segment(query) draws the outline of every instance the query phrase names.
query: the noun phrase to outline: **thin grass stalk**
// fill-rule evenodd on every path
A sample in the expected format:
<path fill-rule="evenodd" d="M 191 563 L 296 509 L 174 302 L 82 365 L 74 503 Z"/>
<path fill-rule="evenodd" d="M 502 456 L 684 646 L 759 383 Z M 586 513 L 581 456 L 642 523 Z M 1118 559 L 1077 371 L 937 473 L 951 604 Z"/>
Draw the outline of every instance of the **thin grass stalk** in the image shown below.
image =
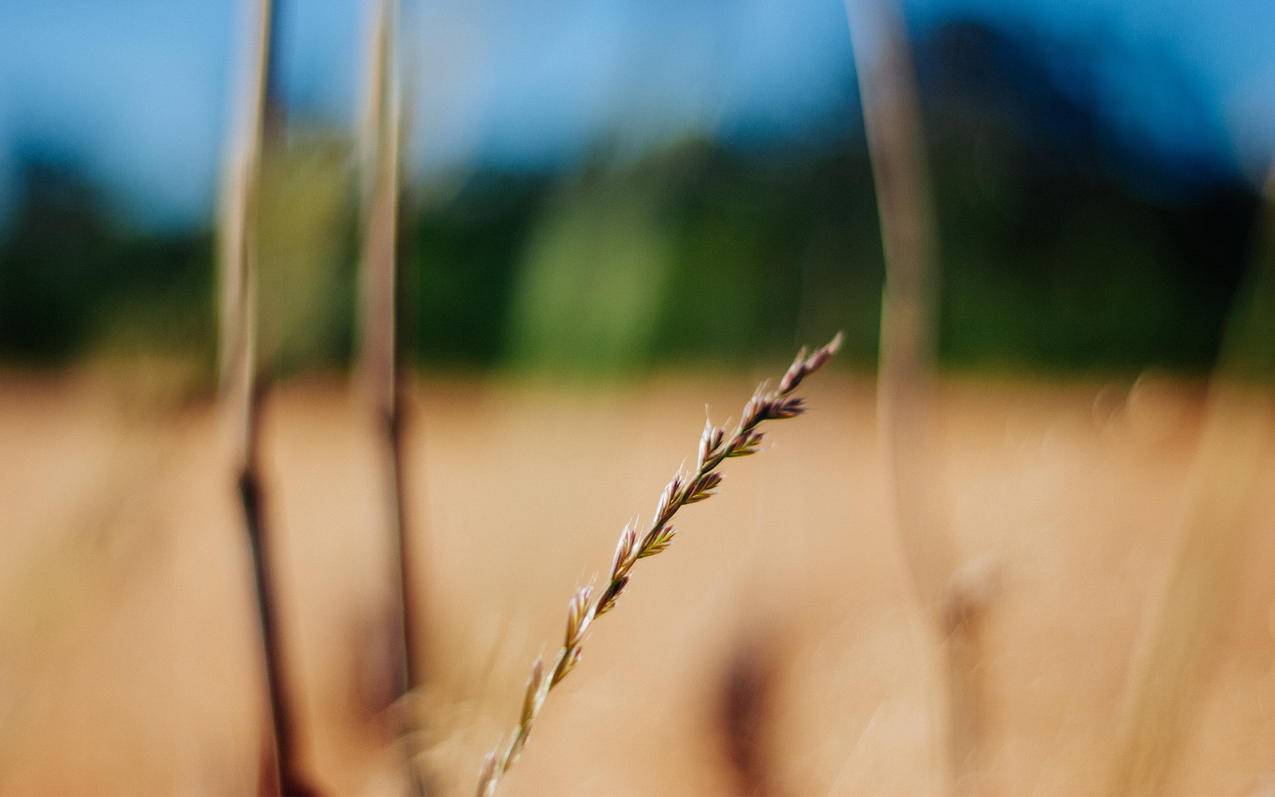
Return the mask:
<path fill-rule="evenodd" d="M 983 591 L 959 575 L 956 552 L 941 505 L 940 480 L 929 447 L 934 436 L 932 394 L 939 273 L 932 207 L 914 73 L 903 18 L 892 0 L 845 0 L 878 207 L 886 272 L 883 286 L 878 383 L 878 423 L 891 480 L 897 533 L 915 593 L 940 638 L 946 699 L 945 727 L 949 788 L 956 793 L 988 793 L 983 777 L 983 725 L 980 630 L 984 619 Z"/>
<path fill-rule="evenodd" d="M 369 63 L 367 107 L 361 141 L 364 182 L 363 248 L 362 252 L 363 294 L 361 369 L 367 393 L 380 423 L 389 418 L 397 411 L 396 372 L 396 231 L 398 208 L 399 101 L 394 49 L 395 12 L 393 0 L 381 0 L 377 5 Z"/>
<path fill-rule="evenodd" d="M 407 485 L 405 475 L 404 438 L 405 422 L 398 371 L 401 358 L 397 332 L 401 294 L 399 290 L 397 244 L 399 218 L 401 118 L 397 52 L 397 0 L 382 0 L 377 4 L 369 57 L 367 104 L 361 143 L 365 176 L 362 266 L 364 286 L 362 373 L 371 407 L 382 466 L 381 479 L 385 505 L 385 519 L 393 553 L 393 579 L 400 651 L 398 670 L 394 675 L 394 690 L 399 699 L 419 689 L 422 676 L 417 658 L 423 624 L 418 614 L 420 578 L 406 507 Z M 414 726 L 411 703 L 400 706 L 404 712 L 402 739 L 411 795 L 426 793 L 412 745 Z"/>
<path fill-rule="evenodd" d="M 269 538 L 259 458 L 260 410 L 265 387 L 256 360 L 257 219 L 262 154 L 274 27 L 273 0 L 258 0 L 255 7 L 246 84 L 240 93 L 241 115 L 230 157 L 222 207 L 220 251 L 221 297 L 219 341 L 219 378 L 224 414 L 233 430 L 234 445 L 233 464 L 252 566 L 254 591 L 268 695 L 271 735 L 269 760 L 262 766 L 271 768 L 258 786 L 264 794 L 309 796 L 316 793 L 301 773 L 299 758 L 299 734 L 294 723 L 283 638 L 279 623 L 278 597 L 273 587 Z"/>
<path fill-rule="evenodd" d="M 1177 554 L 1160 596 L 1149 611 L 1134 659 L 1121 728 L 1107 786 L 1112 795 L 1151 795 L 1165 792 L 1198 709 L 1198 700 L 1217 658 L 1213 644 L 1234 591 L 1235 575 L 1247 546 L 1252 543 L 1253 522 L 1245 516 L 1258 492 L 1257 478 L 1267 450 L 1270 427 L 1275 420 L 1267 382 L 1275 372 L 1275 172 L 1267 182 L 1262 238 L 1247 279 L 1237 293 L 1218 367 L 1211 378 L 1200 447 L 1193 466 L 1191 503 L 1181 533 Z"/>
<path fill-rule="evenodd" d="M 251 401 L 255 342 L 254 291 L 256 216 L 258 202 L 263 134 L 274 10 L 273 0 L 247 0 L 245 6 L 253 11 L 250 44 L 245 50 L 244 82 L 234 95 L 237 116 L 226 159 L 219 207 L 218 246 L 219 305 L 218 310 L 218 380 L 223 405 L 236 425 L 235 432 L 236 457 L 244 461 L 249 443 L 248 425 L 253 421 L 247 408 Z"/>
<path fill-rule="evenodd" d="M 249 448 L 238 478 L 239 495 L 252 557 L 254 582 L 269 700 L 274 753 L 274 782 L 268 794 L 280 794 L 286 797 L 308 797 L 319 794 L 303 773 L 301 762 L 301 735 L 295 722 L 284 638 L 279 622 L 279 599 L 273 587 L 272 574 L 277 572 L 272 561 L 257 448 L 255 444 Z M 249 412 L 256 416 L 260 413 L 261 403 L 259 396 L 250 401 Z M 254 430 L 259 422 L 255 417 L 249 424 Z"/>
<path fill-rule="evenodd" d="M 731 433 L 707 420 L 701 436 L 694 466 L 688 475 L 680 467 L 661 493 L 649 524 L 641 534 L 639 518 L 631 521 L 622 529 L 603 590 L 596 591 L 589 585 L 578 588 L 568 602 L 568 614 L 563 645 L 547 664 L 541 657 L 534 661 L 517 725 L 502 744 L 487 755 L 479 776 L 478 797 L 491 797 L 526 744 L 533 725 L 550 691 L 559 684 L 579 662 L 585 637 L 596 619 L 611 610 L 628 584 L 637 561 L 656 555 L 669 548 L 677 533 L 670 522 L 682 507 L 711 498 L 724 479 L 717 469 L 726 459 L 757 454 L 764 435 L 757 429 L 764 421 L 792 418 L 805 412 L 804 399 L 792 395 L 803 379 L 821 367 L 840 347 L 842 338 L 839 332 L 829 343 L 809 354 L 803 348 L 773 391 L 766 391 L 763 383 L 744 407 L 737 425 Z"/>

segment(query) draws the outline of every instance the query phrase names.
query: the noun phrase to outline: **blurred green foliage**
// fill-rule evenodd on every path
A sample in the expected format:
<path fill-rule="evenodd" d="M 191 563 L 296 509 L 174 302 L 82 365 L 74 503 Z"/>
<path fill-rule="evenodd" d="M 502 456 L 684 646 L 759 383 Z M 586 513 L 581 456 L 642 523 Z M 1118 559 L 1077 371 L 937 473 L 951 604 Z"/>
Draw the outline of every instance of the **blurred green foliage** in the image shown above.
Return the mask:
<path fill-rule="evenodd" d="M 625 166 L 605 157 L 567 177 L 480 172 L 446 200 L 434 200 L 403 219 L 403 337 L 414 357 L 435 367 L 507 366 L 598 374 L 707 358 L 727 364 L 772 356 L 844 328 L 851 360 L 870 364 L 875 356 L 882 269 L 870 168 L 859 148 L 750 153 L 692 139 Z M 984 156 L 958 142 L 941 142 L 933 160 L 942 243 L 941 355 L 949 365 L 1041 370 L 1130 369 L 1152 365 L 1194 370 L 1213 363 L 1230 302 L 1248 257 L 1258 197 L 1242 186 L 1211 186 L 1186 196 L 1147 198 L 1113 178 L 1079 171 L 1041 171 L 1038 154 Z M 59 362 L 119 343 L 213 360 L 213 239 L 204 232 L 139 235 L 113 219 L 91 189 L 70 174 L 36 161 L 28 165 L 18 211 L 0 247 L 0 353 L 11 361 Z M 263 328 L 276 361 L 286 370 L 339 365 L 351 356 L 357 303 L 356 230 L 347 152 L 328 140 L 273 158 L 263 199 Z"/>
<path fill-rule="evenodd" d="M 845 330 L 848 360 L 870 366 L 876 354 L 882 259 L 869 163 L 852 114 L 829 125 L 846 133 L 755 147 L 686 139 L 635 159 L 601 147 L 581 165 L 558 172 L 480 171 L 446 184 L 408 187 L 399 243 L 403 296 L 400 332 L 410 355 L 434 367 L 507 367 L 593 374 L 631 371 L 689 360 L 740 363 L 787 355 L 795 345 Z M 942 259 L 940 357 L 948 366 L 1048 370 L 1167 368 L 1199 370 L 1214 363 L 1233 298 L 1250 260 L 1260 196 L 1250 184 L 1192 161 L 1158 156 L 1119 139 L 1080 80 L 1057 70 L 1057 63 L 1083 64 L 1086 52 L 1060 53 L 974 23 L 955 23 L 931 31 L 916 47 Z M 11 223 L 0 235 L 0 359 L 51 364 L 116 346 L 193 355 L 211 368 L 214 340 L 212 236 L 206 232 L 139 233 L 128 228 L 76 172 L 33 153 L 18 153 L 21 182 Z M 356 201 L 349 141 L 297 128 L 265 160 L 262 206 L 261 349 L 277 371 L 340 366 L 354 353 L 358 302 Z"/>
<path fill-rule="evenodd" d="M 355 291 L 357 284 L 353 184 L 348 148 L 340 138 L 310 135 L 266 151 L 263 161 L 259 221 L 258 335 L 257 356 L 275 375 L 322 364 L 343 361 L 351 355 L 356 314 Z"/>
<path fill-rule="evenodd" d="M 13 361 L 32 363 L 65 361 L 94 347 L 145 345 L 148 350 L 164 352 L 209 352 L 213 314 L 210 299 L 213 281 L 211 237 L 205 232 L 177 235 L 149 235 L 135 232 L 109 214 L 93 189 L 76 175 L 37 158 L 24 164 L 17 205 L 6 234 L 0 238 L 0 357 Z"/>
<path fill-rule="evenodd" d="M 427 211 L 417 245 L 427 261 L 420 304 L 425 318 L 417 343 L 426 359 L 465 359 L 590 372 L 666 364 L 681 359 L 739 361 L 774 355 L 839 328 L 846 330 L 849 358 L 867 366 L 875 359 L 882 265 L 869 166 L 860 150 L 769 153 L 727 150 L 694 140 L 625 167 L 605 158 L 562 183 L 482 179 L 439 211 Z M 1212 185 L 1183 196 L 1148 198 L 1114 178 L 1076 170 L 1044 174 L 1032 161 L 991 163 L 940 152 L 933 159 L 942 237 L 943 275 L 940 346 L 945 363 L 962 367 L 1068 370 L 1161 367 L 1197 370 L 1212 364 L 1233 293 L 1247 264 L 1258 198 L 1244 185 Z M 464 227 L 470 248 L 458 252 L 457 226 Z"/>
<path fill-rule="evenodd" d="M 729 150 L 690 140 L 625 166 L 606 158 L 562 180 L 546 175 L 484 173 L 404 220 L 405 338 L 412 353 L 427 362 L 470 367 L 506 366 L 596 373 L 710 358 L 729 364 L 784 353 L 796 343 L 845 329 L 849 358 L 869 365 L 875 356 L 882 264 L 868 164 L 859 149 L 802 153 Z M 1239 187 L 1213 188 L 1185 199 L 1153 200 L 1093 175 L 1039 174 L 1007 158 L 1004 173 L 987 176 L 988 164 L 969 157 L 934 157 L 943 259 L 941 354 L 950 365 L 1047 369 L 1208 367 L 1215 355 L 1230 300 L 1246 262 L 1258 198 Z M 0 350 L 7 359 L 55 363 L 122 341 L 154 350 L 194 352 L 211 363 L 214 276 L 210 234 L 132 234 L 111 218 L 90 189 L 67 174 L 37 163 L 30 166 L 15 221 L 0 246 Z M 285 369 L 339 365 L 351 355 L 358 294 L 354 207 L 346 156 L 329 144 L 277 160 L 290 170 L 264 191 L 263 301 L 270 348 Z"/>

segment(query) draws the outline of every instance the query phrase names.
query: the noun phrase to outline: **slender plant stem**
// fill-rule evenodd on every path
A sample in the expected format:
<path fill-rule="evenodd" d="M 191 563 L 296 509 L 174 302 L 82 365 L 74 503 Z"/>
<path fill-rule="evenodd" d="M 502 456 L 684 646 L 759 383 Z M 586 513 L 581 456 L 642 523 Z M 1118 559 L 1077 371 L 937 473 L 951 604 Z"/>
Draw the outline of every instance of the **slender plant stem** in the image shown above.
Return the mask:
<path fill-rule="evenodd" d="M 639 522 L 636 518 L 622 529 L 605 587 L 596 596 L 591 586 L 580 587 L 570 598 L 564 643 L 546 666 L 540 658 L 534 663 L 523 701 L 519 722 L 503 744 L 487 756 L 481 769 L 477 792 L 480 797 L 491 797 L 525 745 L 534 722 L 550 690 L 560 683 L 580 660 L 584 639 L 594 620 L 612 609 L 630 580 L 633 568 L 640 559 L 660 554 L 671 544 L 677 533 L 670 521 L 682 507 L 711 498 L 723 480 L 717 469 L 726 459 L 757 454 L 764 435 L 756 429 L 765 421 L 792 418 L 805 412 L 804 400 L 792 395 L 804 378 L 821 367 L 841 346 L 840 332 L 831 342 L 808 355 L 803 348 L 782 378 L 776 390 L 765 393 L 763 385 L 745 405 L 738 423 L 730 435 L 707 420 L 700 439 L 695 466 L 687 476 L 680 468 L 661 493 L 647 530 L 639 537 Z"/>
<path fill-rule="evenodd" d="M 421 623 L 417 610 L 421 602 L 417 586 L 419 582 L 416 563 L 420 560 L 407 530 L 411 528 L 407 515 L 405 497 L 407 490 L 403 445 L 405 420 L 401 410 L 385 421 L 386 445 L 389 456 L 389 487 L 394 500 L 393 523 L 397 545 L 397 571 L 402 609 L 400 613 L 403 642 L 405 688 L 410 691 L 420 686 L 423 675 L 416 652 L 420 649 L 421 635 Z"/>
<path fill-rule="evenodd" d="M 273 587 L 272 576 L 277 571 L 272 562 L 261 475 L 256 442 L 259 420 L 255 416 L 251 422 L 253 444 L 249 449 L 238 479 L 239 494 L 252 558 L 256 601 L 269 696 L 279 793 L 288 797 L 307 797 L 318 794 L 302 773 L 299 761 L 300 747 L 300 734 L 295 724 L 295 713 L 291 701 L 285 643 L 279 622 L 279 603 L 277 594 Z M 250 412 L 259 417 L 261 403 L 259 391 L 253 398 Z"/>
<path fill-rule="evenodd" d="M 886 267 L 882 301 L 880 369 L 878 375 L 878 420 L 892 481 L 896 527 L 915 591 L 940 640 L 946 696 L 946 740 L 949 787 L 955 793 L 987 794 L 990 788 L 984 777 L 981 630 L 985 613 L 984 590 L 963 575 L 941 506 L 940 482 L 929 448 L 933 438 L 932 381 L 938 275 L 937 248 L 913 67 L 902 17 L 893 0 L 846 0 L 870 158 L 872 163 Z"/>
<path fill-rule="evenodd" d="M 1215 658 L 1212 644 L 1234 590 L 1235 573 L 1247 546 L 1252 544 L 1253 523 L 1246 515 L 1259 491 L 1258 480 L 1275 416 L 1267 382 L 1275 369 L 1275 171 L 1267 181 L 1260 242 L 1247 277 L 1236 293 L 1218 365 L 1211 377 L 1200 446 L 1194 462 L 1191 502 L 1181 530 L 1177 553 L 1158 599 L 1149 608 L 1131 669 L 1122 722 L 1109 775 L 1108 792 L 1113 795 L 1151 795 L 1164 793 L 1180 757 L 1182 742 L 1198 709 L 1199 692 L 1206 687 Z"/>
<path fill-rule="evenodd" d="M 299 761 L 300 741 L 293 712 L 278 598 L 272 579 L 277 570 L 273 567 L 263 481 L 259 461 L 260 412 L 266 383 L 258 372 L 256 346 L 257 221 L 261 166 L 265 128 L 277 27 L 275 0 L 256 0 L 247 81 L 240 91 L 241 115 L 227 162 L 220 235 L 221 310 L 220 315 L 220 380 L 223 405 L 234 432 L 234 468 L 245 534 L 252 562 L 253 584 L 269 702 L 269 717 L 271 729 L 269 772 L 259 783 L 264 794 L 304 797 L 317 794 L 302 774 Z"/>
<path fill-rule="evenodd" d="M 385 503 L 385 520 L 391 541 L 400 652 L 394 690 L 400 696 L 417 693 L 422 677 L 418 656 L 424 623 L 418 614 L 420 574 L 417 569 L 418 557 L 406 507 L 405 416 L 399 374 L 401 351 L 397 331 L 402 292 L 399 286 L 397 244 L 399 217 L 399 159 L 401 132 L 401 96 L 396 52 L 397 0 L 382 0 L 377 5 L 368 75 L 368 102 L 363 136 L 366 208 L 362 260 L 364 291 L 362 370 L 370 402 L 380 450 L 382 487 Z M 412 743 L 415 724 L 410 701 L 404 705 L 403 738 L 410 795 L 426 793 Z"/>
<path fill-rule="evenodd" d="M 936 616 L 943 604 L 955 557 L 948 534 L 939 525 L 932 487 L 934 479 L 928 447 L 932 431 L 932 373 L 937 265 L 929 190 L 910 60 L 902 24 L 890 0 L 846 0 L 877 199 L 886 270 L 883 288 L 878 396 L 878 417 L 892 476 L 897 522 L 906 559 L 921 602 Z"/>

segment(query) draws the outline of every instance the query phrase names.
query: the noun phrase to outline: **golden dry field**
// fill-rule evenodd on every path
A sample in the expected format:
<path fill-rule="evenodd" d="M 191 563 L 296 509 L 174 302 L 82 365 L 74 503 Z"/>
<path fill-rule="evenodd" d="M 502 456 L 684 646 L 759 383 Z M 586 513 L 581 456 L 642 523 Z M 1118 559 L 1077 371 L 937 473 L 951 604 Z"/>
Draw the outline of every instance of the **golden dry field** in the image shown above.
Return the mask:
<path fill-rule="evenodd" d="M 808 416 L 770 425 L 762 455 L 727 463 L 720 497 L 679 514 L 679 540 L 663 557 L 640 563 L 623 602 L 596 625 L 576 673 L 547 702 L 528 747 L 502 787 L 505 795 L 710 795 L 735 793 L 721 717 L 732 665 L 748 649 L 759 710 L 755 749 L 773 792 L 788 795 L 929 794 L 943 789 L 936 643 L 916 610 L 892 528 L 870 377 L 834 372 L 811 378 Z M 262 744 L 264 700 L 248 563 L 223 431 L 210 399 L 158 398 L 155 390 L 79 372 L 71 375 L 5 375 L 0 387 L 0 793 L 6 795 L 253 794 Z M 988 783 L 1002 795 L 1076 795 L 1100 792 L 1110 769 L 1127 674 L 1143 616 L 1164 578 L 1187 509 L 1204 393 L 1199 385 L 1145 375 L 1139 380 L 1082 383 L 950 380 L 941 385 L 941 462 L 948 517 L 962 552 L 995 573 L 992 609 L 985 628 Z M 430 380 L 412 390 L 409 448 L 410 513 L 426 543 L 429 687 L 413 706 L 428 724 L 417 741 L 437 794 L 470 794 L 482 755 L 516 719 L 528 666 L 536 654 L 560 643 L 565 602 L 573 587 L 606 570 L 620 526 L 637 512 L 646 515 L 680 460 L 693 457 L 706 403 L 719 422 L 738 411 L 757 377 L 678 374 L 604 387 L 502 379 Z M 276 531 L 291 667 L 301 688 L 309 771 L 329 794 L 401 794 L 383 676 L 389 661 L 386 610 L 391 574 L 368 410 L 343 382 L 316 380 L 281 385 L 268 399 L 263 424 L 269 517 Z M 1232 575 L 1226 623 L 1215 629 L 1206 671 L 1172 775 L 1174 794 L 1263 794 L 1275 778 L 1275 460 L 1264 460 L 1242 567 Z"/>

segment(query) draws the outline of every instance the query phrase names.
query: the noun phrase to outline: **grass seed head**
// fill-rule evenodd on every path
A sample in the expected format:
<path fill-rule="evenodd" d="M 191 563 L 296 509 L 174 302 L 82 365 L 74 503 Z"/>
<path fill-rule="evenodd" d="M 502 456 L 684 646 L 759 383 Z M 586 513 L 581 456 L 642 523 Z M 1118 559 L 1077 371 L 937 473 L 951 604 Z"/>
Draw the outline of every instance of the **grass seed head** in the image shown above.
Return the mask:
<path fill-rule="evenodd" d="M 745 405 L 738 425 L 730 435 L 707 419 L 699 441 L 694 471 L 688 477 L 681 467 L 661 492 L 649 529 L 639 539 L 637 519 L 626 524 L 619 535 L 606 587 L 594 599 L 592 586 L 580 586 L 569 600 L 564 642 L 548 674 L 541 658 L 533 664 L 523 702 L 519 725 L 499 750 L 488 755 L 479 774 L 478 797 L 493 797 L 500 780 L 521 751 L 547 695 L 580 661 L 583 643 L 593 620 L 611 610 L 628 584 L 636 561 L 661 553 L 669 547 L 678 532 L 668 522 L 682 506 L 711 498 L 722 482 L 722 475 L 715 470 L 728 458 L 756 454 L 764 435 L 754 428 L 765 420 L 792 418 L 805 412 L 803 399 L 789 395 L 805 377 L 822 366 L 841 346 L 841 334 L 809 356 L 802 349 L 773 392 L 763 383 Z"/>
<path fill-rule="evenodd" d="M 638 521 L 636 518 L 628 523 L 622 531 L 618 540 L 610 573 L 613 582 L 627 578 L 627 574 L 637 560 L 637 531 Z"/>

